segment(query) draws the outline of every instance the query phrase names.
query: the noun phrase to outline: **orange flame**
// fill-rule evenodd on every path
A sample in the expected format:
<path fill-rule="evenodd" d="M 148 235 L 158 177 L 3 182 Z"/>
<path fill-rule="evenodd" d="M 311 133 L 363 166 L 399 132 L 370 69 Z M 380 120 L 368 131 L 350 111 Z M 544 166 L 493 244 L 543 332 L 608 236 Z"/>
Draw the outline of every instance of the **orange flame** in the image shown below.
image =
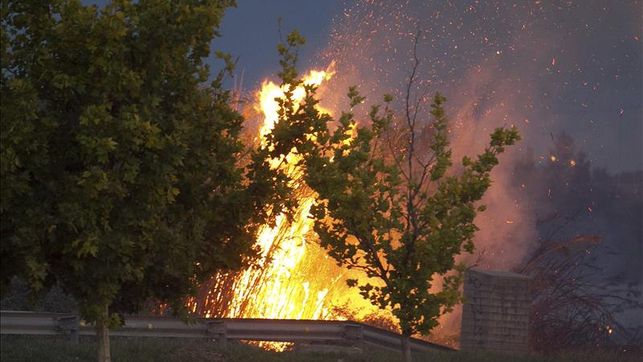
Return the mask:
<path fill-rule="evenodd" d="M 324 310 L 324 300 L 329 290 L 328 288 L 318 288 L 311 290 L 311 282 L 300 276 L 301 264 L 308 248 L 306 237 L 314 221 L 308 217 L 310 209 L 315 200 L 314 194 L 304 185 L 300 183 L 296 190 L 300 198 L 297 212 L 290 224 L 283 214 L 278 216 L 274 227 L 264 226 L 259 231 L 256 244 L 262 251 L 258 269 L 250 269 L 242 272 L 235 287 L 235 294 L 228 312 L 229 316 L 242 317 L 309 319 L 320 319 Z M 264 81 L 258 94 L 259 106 L 265 120 L 259 132 L 261 144 L 265 144 L 265 138 L 278 120 L 279 105 L 275 99 L 284 97 L 285 88 L 281 87 L 270 81 Z M 303 84 L 319 86 L 323 81 L 330 79 L 334 73 L 330 69 L 326 71 L 311 71 L 303 80 Z M 293 91 L 294 104 L 299 104 L 306 95 L 302 84 Z M 285 166 L 289 176 L 295 179 L 300 178 L 301 170 L 297 167 Z M 291 166 L 299 156 L 292 152 L 286 156 Z M 281 167 L 279 160 L 271 160 L 274 167 Z M 252 293 L 251 298 L 248 292 Z"/>
<path fill-rule="evenodd" d="M 207 317 L 214 315 L 236 318 L 309 319 L 350 319 L 359 320 L 374 316 L 386 320 L 394 319 L 390 312 L 380 310 L 362 297 L 357 289 L 346 286 L 346 278 L 367 280 L 365 273 L 340 267 L 315 241 L 316 236 L 312 231 L 314 220 L 309 217 L 310 209 L 316 200 L 316 194 L 301 180 L 303 170 L 293 165 L 300 156 L 293 151 L 284 157 L 290 162 L 282 163 L 280 159 L 271 160 L 272 167 L 287 167 L 284 171 L 293 179 L 298 200 L 297 210 L 291 222 L 283 215 L 278 215 L 274 227 L 263 225 L 257 235 L 256 244 L 262 252 L 256 265 L 237 274 L 231 284 L 217 283 L 207 292 L 206 301 L 201 304 L 195 299 L 187 304 L 193 312 L 199 311 Z M 267 135 L 278 120 L 279 105 L 275 99 L 283 97 L 285 89 L 270 81 L 264 81 L 258 94 L 256 108 L 262 115 L 264 120 L 259 132 L 259 142 L 265 145 Z M 303 77 L 303 83 L 320 87 L 334 75 L 334 63 L 323 71 L 311 71 Z M 215 289 L 232 288 L 233 293 L 222 311 L 217 312 L 210 302 L 225 293 Z M 305 98 L 305 91 L 302 84 L 293 91 L 293 99 L 296 106 Z M 282 350 L 287 346 L 280 343 L 261 345 L 270 349 Z M 215 281 L 222 281 L 230 275 L 221 274 L 215 277 Z M 318 107 L 319 111 L 331 114 L 328 109 Z M 352 136 L 355 130 L 350 130 Z"/>

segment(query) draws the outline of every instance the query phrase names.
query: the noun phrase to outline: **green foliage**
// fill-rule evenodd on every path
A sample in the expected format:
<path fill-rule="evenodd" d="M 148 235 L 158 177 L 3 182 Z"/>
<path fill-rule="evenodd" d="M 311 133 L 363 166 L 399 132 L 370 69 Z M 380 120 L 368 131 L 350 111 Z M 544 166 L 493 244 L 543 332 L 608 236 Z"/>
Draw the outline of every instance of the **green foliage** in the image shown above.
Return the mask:
<path fill-rule="evenodd" d="M 437 93 L 431 105 L 432 122 L 424 122 L 430 137 L 426 146 L 419 145 L 420 123 L 416 122 L 417 110 L 407 108 L 406 117 L 398 118 L 391 109 L 392 96 L 385 96 L 383 105 L 374 105 L 369 113 L 370 121 L 366 126 L 356 123 L 352 109 L 365 101 L 353 86 L 348 93 L 351 110 L 334 120 L 316 110 L 315 88 L 309 87 L 303 104 L 295 108 L 287 97 L 283 100 L 279 127 L 290 130 L 289 136 L 299 138 L 295 143 L 303 157 L 302 166 L 306 168 L 305 181 L 319 196 L 319 201 L 312 211 L 321 244 L 339 264 L 364 270 L 369 277 L 380 279 L 380 284 L 348 280 L 349 285 L 358 287 L 362 295 L 380 308 L 391 308 L 399 320 L 403 334 L 426 333 L 438 324 L 437 318 L 460 301 L 459 290 L 463 267 L 455 264 L 454 257 L 462 251 L 472 252 L 474 234 L 477 229 L 473 218 L 485 208 L 477 204 L 491 184 L 490 172 L 498 163 L 497 156 L 519 139 L 518 130 L 501 128 L 495 130 L 486 149 L 474 159 L 464 158 L 457 172 L 452 168 L 451 153 L 448 135 L 448 121 L 444 108 L 445 97 Z M 282 80 L 289 85 L 295 72 L 291 53 L 285 51 L 282 74 L 289 74 Z M 437 277 L 442 285 L 434 285 Z M 429 291 L 435 286 L 439 288 L 434 292 Z"/>
<path fill-rule="evenodd" d="M 233 69 L 231 57 L 218 53 L 226 68 L 208 85 L 209 69 L 204 61 L 224 12 L 234 1 L 112 1 L 101 9 L 72 0 L 32 1 L 2 2 L 1 169 L 1 258 L 3 285 L 13 275 L 23 275 L 35 289 L 57 282 L 76 299 L 85 320 L 105 319 L 103 306 L 110 305 L 110 312 L 136 312 L 149 297 L 172 304 L 180 313 L 184 298 L 200 280 L 223 268 L 240 268 L 256 252 L 252 248 L 257 227 L 288 202 L 286 177 L 269 167 L 266 149 L 245 150 L 239 139 L 243 118 L 229 106 L 229 93 L 220 86 L 225 73 Z"/>

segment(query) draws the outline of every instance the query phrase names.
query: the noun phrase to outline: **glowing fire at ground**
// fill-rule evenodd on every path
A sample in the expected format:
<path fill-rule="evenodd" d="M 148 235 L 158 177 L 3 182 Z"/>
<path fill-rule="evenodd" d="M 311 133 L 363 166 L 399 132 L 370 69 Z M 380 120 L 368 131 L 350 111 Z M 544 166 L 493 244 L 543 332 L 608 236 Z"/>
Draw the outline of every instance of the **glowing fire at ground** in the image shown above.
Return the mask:
<path fill-rule="evenodd" d="M 314 246 L 307 244 L 307 237 L 314 221 L 308 217 L 309 211 L 315 200 L 314 194 L 301 182 L 296 188 L 299 199 L 298 209 L 291 224 L 283 215 L 278 216 L 274 227 L 264 226 L 260 229 L 256 244 L 263 250 L 257 269 L 250 269 L 242 272 L 235 287 L 236 292 L 231 302 L 231 306 L 228 310 L 228 316 L 269 318 L 320 319 L 325 312 L 324 301 L 329 291 L 328 287 L 311 289 L 311 281 L 305 277 L 305 265 L 300 265 L 304 261 L 307 250 Z M 278 105 L 274 98 L 284 97 L 284 90 L 273 82 L 265 81 L 258 95 L 260 110 L 264 117 L 264 122 L 260 130 L 261 143 L 265 142 L 265 137 L 273 127 L 278 118 Z M 305 84 L 319 86 L 324 80 L 328 80 L 333 74 L 329 71 L 311 71 L 304 79 Z M 296 180 L 300 177 L 301 172 L 299 168 L 286 165 L 288 175 Z M 294 92 L 293 96 L 296 104 L 300 103 L 306 93 L 301 85 Z M 286 156 L 290 164 L 297 161 L 298 156 L 293 152 Z M 272 160 L 274 167 L 280 167 L 280 160 Z"/>
<path fill-rule="evenodd" d="M 293 166 L 291 162 L 286 171 L 296 182 L 296 194 L 299 200 L 298 209 L 291 223 L 282 215 L 278 216 L 274 227 L 264 226 L 259 231 L 256 243 L 261 249 L 261 256 L 256 266 L 239 273 L 216 276 L 208 287 L 207 295 L 203 295 L 188 304 L 192 311 L 207 316 L 254 318 L 304 319 L 350 319 L 360 320 L 368 316 L 378 316 L 391 320 L 390 314 L 379 310 L 361 297 L 356 289 L 346 286 L 346 278 L 367 278 L 362 273 L 339 267 L 315 242 L 315 236 L 312 232 L 313 220 L 308 217 L 310 208 L 315 203 L 315 194 L 300 180 L 302 170 Z M 277 120 L 279 107 L 275 99 L 283 96 L 283 89 L 273 82 L 265 81 L 257 95 L 257 109 L 263 115 L 264 121 L 259 131 L 259 141 L 263 142 Z M 311 71 L 304 78 L 304 83 L 320 86 L 334 75 L 333 64 L 325 71 Z M 294 92 L 295 103 L 301 102 L 305 95 L 304 87 L 300 86 Z M 298 156 L 292 153 L 285 157 L 294 162 Z M 273 167 L 285 167 L 277 160 L 272 160 Z M 324 112 L 331 112 L 320 108 Z"/>

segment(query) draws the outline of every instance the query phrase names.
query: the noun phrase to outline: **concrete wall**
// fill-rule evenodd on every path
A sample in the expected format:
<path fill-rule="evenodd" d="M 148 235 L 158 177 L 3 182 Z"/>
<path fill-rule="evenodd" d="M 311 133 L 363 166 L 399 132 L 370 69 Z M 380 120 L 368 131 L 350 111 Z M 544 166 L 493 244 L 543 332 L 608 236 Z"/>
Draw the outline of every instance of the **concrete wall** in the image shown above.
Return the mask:
<path fill-rule="evenodd" d="M 465 301 L 463 306 L 461 335 L 460 346 L 462 350 L 484 350 L 514 353 L 528 352 L 528 330 L 530 301 L 529 286 L 529 278 L 519 274 L 507 272 L 471 269 L 465 273 L 464 290 Z"/>

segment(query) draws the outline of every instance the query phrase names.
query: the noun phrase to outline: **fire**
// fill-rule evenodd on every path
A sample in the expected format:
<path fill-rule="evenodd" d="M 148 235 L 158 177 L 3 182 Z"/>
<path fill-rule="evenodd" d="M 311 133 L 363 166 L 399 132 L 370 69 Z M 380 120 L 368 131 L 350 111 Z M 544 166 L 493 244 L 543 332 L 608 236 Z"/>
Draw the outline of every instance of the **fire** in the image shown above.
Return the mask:
<path fill-rule="evenodd" d="M 263 81 L 261 89 L 258 93 L 258 110 L 264 115 L 264 122 L 260 130 L 261 143 L 265 142 L 265 137 L 271 130 L 278 119 L 278 114 L 279 106 L 275 99 L 280 98 L 284 96 L 285 89 L 271 81 Z M 318 87 L 325 81 L 330 80 L 335 73 L 334 68 L 334 62 L 324 71 L 311 70 L 303 79 L 303 84 L 308 85 L 313 85 Z M 305 96 L 305 91 L 303 86 L 298 86 L 293 93 L 293 99 L 295 104 L 299 104 Z M 330 113 L 330 111 L 326 109 L 318 107 L 321 112 Z"/>
<path fill-rule="evenodd" d="M 349 317 L 356 320 L 375 315 L 390 319 L 394 318 L 389 312 L 380 310 L 361 297 L 358 290 L 346 286 L 346 279 L 355 278 L 363 280 L 367 277 L 361 272 L 340 267 L 315 241 L 315 236 L 312 230 L 314 220 L 309 217 L 309 212 L 316 199 L 315 193 L 301 181 L 302 170 L 293 165 L 299 156 L 294 151 L 284 157 L 290 162 L 282 164 L 281 159 L 271 160 L 272 167 L 287 167 L 286 172 L 295 180 L 298 209 L 290 223 L 284 215 L 278 215 L 274 227 L 264 225 L 258 232 L 256 243 L 262 250 L 257 265 L 237 274 L 223 274 L 214 277 L 207 294 L 187 303 L 192 311 L 205 315 L 238 318 L 313 319 L 345 319 Z M 263 117 L 263 123 L 258 132 L 258 141 L 265 146 L 265 138 L 278 120 L 279 105 L 274 99 L 283 97 L 285 89 L 270 81 L 264 81 L 257 95 L 256 107 Z M 304 76 L 303 83 L 320 87 L 334 75 L 333 63 L 324 71 L 313 70 Z M 303 84 L 293 91 L 294 104 L 299 104 L 305 96 Z M 271 345 L 271 349 L 283 349 L 282 345 Z M 331 113 L 328 109 L 320 108 L 321 112 Z"/>
<path fill-rule="evenodd" d="M 324 299 L 328 293 L 328 288 L 311 290 L 311 282 L 301 277 L 302 262 L 308 248 L 306 237 L 312 228 L 313 220 L 308 217 L 310 209 L 315 200 L 314 194 L 301 183 L 296 192 L 300 197 L 297 213 L 290 224 L 283 214 L 278 216 L 274 227 L 264 226 L 259 231 L 256 244 L 263 251 L 257 269 L 248 269 L 241 274 L 235 287 L 236 292 L 228 310 L 228 316 L 264 318 L 319 319 L 324 311 Z M 261 144 L 265 144 L 265 138 L 277 121 L 279 106 L 275 99 L 283 97 L 285 89 L 270 81 L 264 81 L 258 95 L 260 110 L 265 120 L 259 132 Z M 318 86 L 333 75 L 331 70 L 325 71 L 311 71 L 303 80 L 304 84 Z M 301 176 L 301 170 L 297 167 L 280 165 L 280 160 L 272 160 L 273 167 L 288 167 L 285 171 L 295 180 Z M 306 94 L 303 85 L 296 88 L 293 94 L 295 104 L 299 104 Z M 299 156 L 292 152 L 285 157 L 293 164 Z M 252 297 L 248 296 L 248 291 L 252 291 Z"/>

